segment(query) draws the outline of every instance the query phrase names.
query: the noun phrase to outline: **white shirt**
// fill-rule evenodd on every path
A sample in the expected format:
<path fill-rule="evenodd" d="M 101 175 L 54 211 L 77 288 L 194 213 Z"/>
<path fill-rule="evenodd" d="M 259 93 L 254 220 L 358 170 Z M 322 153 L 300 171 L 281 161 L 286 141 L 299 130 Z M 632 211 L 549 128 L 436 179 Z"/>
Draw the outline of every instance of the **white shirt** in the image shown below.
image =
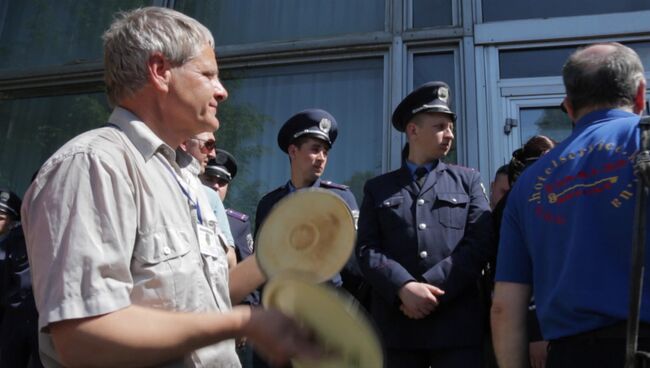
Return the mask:
<path fill-rule="evenodd" d="M 41 355 L 46 366 L 60 366 L 46 329 L 49 324 L 57 321 L 101 315 L 133 305 L 177 311 L 198 312 L 230 309 L 227 262 L 223 248 L 219 247 L 210 255 L 200 251 L 191 209 L 176 177 L 184 178 L 194 196 L 198 196 L 199 206 L 206 206 L 204 212 L 212 212 L 201 190 L 191 189 L 197 185 L 184 176 L 177 162 L 176 152 L 159 138 L 138 118 L 125 109 L 116 108 L 109 119 L 111 125 L 84 133 L 67 143 L 47 160 L 25 195 L 22 211 L 23 222 L 33 278 L 33 288 L 39 315 Z M 229 340 L 196 351 L 170 366 L 240 367 L 233 341 Z"/>

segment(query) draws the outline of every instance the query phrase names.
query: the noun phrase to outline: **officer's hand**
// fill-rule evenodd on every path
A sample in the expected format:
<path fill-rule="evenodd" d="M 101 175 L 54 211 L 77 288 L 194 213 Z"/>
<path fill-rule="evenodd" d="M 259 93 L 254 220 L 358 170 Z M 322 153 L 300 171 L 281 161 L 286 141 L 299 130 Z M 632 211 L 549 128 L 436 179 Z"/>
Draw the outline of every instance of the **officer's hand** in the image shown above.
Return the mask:
<path fill-rule="evenodd" d="M 298 358 L 306 360 L 318 360 L 324 356 L 324 349 L 316 343 L 309 331 L 301 327 L 292 319 L 276 310 L 266 310 L 259 308 L 244 307 L 249 311 L 248 320 L 243 327 L 243 333 L 262 357 L 273 366 L 284 366 L 293 358 Z M 238 309 L 243 307 L 236 307 Z"/>
<path fill-rule="evenodd" d="M 413 282 L 409 282 L 400 288 L 398 295 L 402 303 L 400 309 L 408 318 L 419 319 L 424 318 L 432 312 L 438 304 L 437 296 L 443 295 L 444 291 L 434 286 L 425 283 Z"/>
<path fill-rule="evenodd" d="M 536 341 L 529 344 L 529 354 L 530 364 L 532 368 L 545 368 L 546 364 L 548 341 Z"/>

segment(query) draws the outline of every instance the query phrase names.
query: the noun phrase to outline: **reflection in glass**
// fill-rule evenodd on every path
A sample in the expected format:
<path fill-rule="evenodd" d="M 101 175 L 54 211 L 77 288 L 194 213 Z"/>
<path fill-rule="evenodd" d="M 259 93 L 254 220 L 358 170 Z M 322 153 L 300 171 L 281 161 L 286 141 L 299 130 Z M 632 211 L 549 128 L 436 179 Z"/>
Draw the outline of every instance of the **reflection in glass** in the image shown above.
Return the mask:
<path fill-rule="evenodd" d="M 572 131 L 572 123 L 568 116 L 559 108 L 551 107 L 542 107 L 540 108 L 522 108 L 520 111 L 521 133 L 521 142 L 526 142 L 532 137 L 536 135 L 544 135 L 558 142 L 560 142 L 570 135 Z"/>
<path fill-rule="evenodd" d="M 384 31 L 385 9 L 385 0 L 248 0 L 244 1 L 230 0 L 176 0 L 174 8 L 197 19 L 210 28 L 215 37 L 215 41 L 218 46 L 271 41 L 293 41 L 301 39 L 363 32 Z"/>
<path fill-rule="evenodd" d="M 350 186 L 358 201 L 362 199 L 362 190 L 365 180 L 380 173 L 381 168 L 383 131 L 389 127 L 383 117 L 383 58 L 351 60 L 267 67 L 231 72 L 224 82 L 229 90 L 230 98 L 220 106 L 221 129 L 217 133 L 217 146 L 232 152 L 241 164 L 240 172 L 231 185 L 225 204 L 253 216 L 258 200 L 266 193 L 286 183 L 290 177 L 289 157 L 277 146 L 277 134 L 282 124 L 292 115 L 307 108 L 321 108 L 330 112 L 337 120 L 339 132 L 338 137 L 329 154 L 328 163 L 323 178 Z"/>
<path fill-rule="evenodd" d="M 412 0 L 413 2 L 412 10 L 413 28 L 421 28 L 439 26 L 453 25 L 452 2 L 454 0 Z"/>
<path fill-rule="evenodd" d="M 608 0 L 576 0 L 572 1 L 560 0 L 483 0 L 482 3 L 483 22 L 490 22 L 520 19 L 560 17 L 586 15 L 590 15 L 623 12 L 630 12 L 650 9 L 650 3 L 646 0 L 620 0 L 616 1 Z"/>
<path fill-rule="evenodd" d="M 106 124 L 110 111 L 104 93 L 87 94 L 0 101 L 0 186 L 10 188 L 22 196 L 28 185 L 32 176 L 45 160 L 66 142 L 79 133 Z"/>
<path fill-rule="evenodd" d="M 504 50 L 499 53 L 500 78 L 522 78 L 535 77 L 556 76 L 561 75 L 562 68 L 568 57 L 576 50 L 577 46 L 571 46 L 567 47 L 545 48 L 516 49 L 514 50 Z M 625 45 L 635 50 L 638 54 L 646 70 L 650 70 L 650 42 L 624 42 Z"/>
<path fill-rule="evenodd" d="M 451 104 L 452 111 L 456 112 L 458 118 L 455 127 L 454 134 L 456 138 L 448 155 L 444 161 L 450 163 L 457 163 L 457 146 L 459 143 L 457 137 L 457 127 L 459 123 L 465 125 L 462 119 L 461 112 L 454 106 L 461 106 L 458 99 L 460 92 L 455 81 L 455 63 L 454 54 L 452 51 L 439 53 L 415 54 L 413 58 L 413 89 L 429 81 L 442 81 L 446 83 L 450 86 Z"/>
<path fill-rule="evenodd" d="M 102 47 L 101 36 L 110 23 L 117 11 L 131 9 L 149 4 L 151 0 L 114 0 L 92 1 L 62 0 L 57 1 L 41 0 L 31 0 L 29 1 L 0 1 L 0 69 L 12 69 L 51 65 L 71 64 L 87 61 L 99 61 L 102 56 Z"/>

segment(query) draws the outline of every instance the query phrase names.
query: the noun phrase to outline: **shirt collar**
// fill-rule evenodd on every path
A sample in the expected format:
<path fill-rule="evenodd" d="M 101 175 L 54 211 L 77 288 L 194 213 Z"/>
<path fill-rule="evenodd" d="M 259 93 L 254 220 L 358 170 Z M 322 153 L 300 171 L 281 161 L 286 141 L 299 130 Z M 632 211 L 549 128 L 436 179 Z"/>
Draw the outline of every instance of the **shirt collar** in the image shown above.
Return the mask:
<path fill-rule="evenodd" d="M 121 107 L 116 107 L 109 117 L 108 122 L 116 126 L 126 135 L 136 148 L 142 155 L 146 161 L 152 158 L 155 153 L 161 148 L 165 150 L 168 155 L 174 156 L 174 150 L 161 140 L 147 125 L 131 112 Z M 175 159 L 175 157 L 170 158 Z"/>
<path fill-rule="evenodd" d="M 194 157 L 181 149 L 182 148 L 176 148 L 176 156 L 175 160 L 179 167 L 187 170 L 195 176 L 198 176 L 201 172 L 201 165 L 199 161 Z"/>
<path fill-rule="evenodd" d="M 427 171 L 427 173 L 431 172 L 431 171 L 434 167 L 434 166 L 439 161 L 430 162 L 423 165 L 419 165 L 419 166 L 412 162 L 408 160 L 405 160 L 405 164 L 412 176 L 413 176 L 414 178 L 416 169 L 420 167 L 424 167 Z"/>
<path fill-rule="evenodd" d="M 590 125 L 590 124 L 604 120 L 608 120 L 620 118 L 639 116 L 628 111 L 617 109 L 601 109 L 589 113 L 580 118 L 575 124 L 576 128 L 581 128 Z"/>

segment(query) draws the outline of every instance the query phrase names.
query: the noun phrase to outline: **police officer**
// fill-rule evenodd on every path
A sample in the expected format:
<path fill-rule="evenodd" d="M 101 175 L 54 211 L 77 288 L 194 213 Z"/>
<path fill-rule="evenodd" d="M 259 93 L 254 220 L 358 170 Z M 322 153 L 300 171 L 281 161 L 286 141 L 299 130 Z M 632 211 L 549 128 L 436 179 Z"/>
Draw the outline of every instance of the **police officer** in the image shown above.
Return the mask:
<path fill-rule="evenodd" d="M 255 235 L 259 230 L 261 225 L 273 206 L 280 200 L 294 191 L 305 188 L 325 188 L 337 194 L 346 202 L 354 217 L 358 217 L 358 208 L 355 198 L 347 186 L 321 179 L 327 163 L 329 151 L 337 137 L 338 133 L 336 121 L 332 115 L 326 111 L 319 109 L 307 109 L 296 114 L 286 121 L 278 133 L 278 144 L 281 150 L 288 154 L 291 167 L 291 178 L 286 184 L 266 194 L 258 204 L 255 222 Z M 339 274 L 329 281 L 336 287 L 340 287 L 344 283 Z M 353 259 L 346 267 L 354 272 Z"/>
<path fill-rule="evenodd" d="M 20 222 L 20 215 L 21 199 L 10 190 L 0 189 L 0 367 L 42 367 L 39 356 L 37 327 L 38 317 L 33 295 L 31 278 L 23 231 Z"/>
<path fill-rule="evenodd" d="M 382 335 L 386 352 L 387 367 L 482 367 L 483 319 L 477 282 L 481 270 L 490 254 L 491 228 L 488 203 L 478 172 L 472 169 L 447 164 L 442 161 L 451 148 L 456 115 L 449 107 L 450 95 L 449 88 L 444 82 L 428 82 L 410 93 L 396 108 L 392 117 L 393 127 L 407 136 L 409 147 L 401 168 L 369 180 L 365 186 L 358 228 L 357 255 L 363 273 L 372 288 L 371 313 Z"/>
<path fill-rule="evenodd" d="M 21 202 L 20 197 L 10 190 L 4 189 L 0 189 L 0 240 L 16 225 L 20 218 L 20 210 Z"/>
<path fill-rule="evenodd" d="M 233 155 L 226 151 L 217 148 L 215 158 L 209 159 L 204 174 L 200 176 L 203 183 L 217 192 L 223 202 L 226 198 L 230 183 L 237 176 L 237 163 Z M 237 259 L 238 263 L 253 253 L 254 244 L 251 232 L 250 216 L 227 207 L 226 211 L 231 232 L 234 240 Z"/>

